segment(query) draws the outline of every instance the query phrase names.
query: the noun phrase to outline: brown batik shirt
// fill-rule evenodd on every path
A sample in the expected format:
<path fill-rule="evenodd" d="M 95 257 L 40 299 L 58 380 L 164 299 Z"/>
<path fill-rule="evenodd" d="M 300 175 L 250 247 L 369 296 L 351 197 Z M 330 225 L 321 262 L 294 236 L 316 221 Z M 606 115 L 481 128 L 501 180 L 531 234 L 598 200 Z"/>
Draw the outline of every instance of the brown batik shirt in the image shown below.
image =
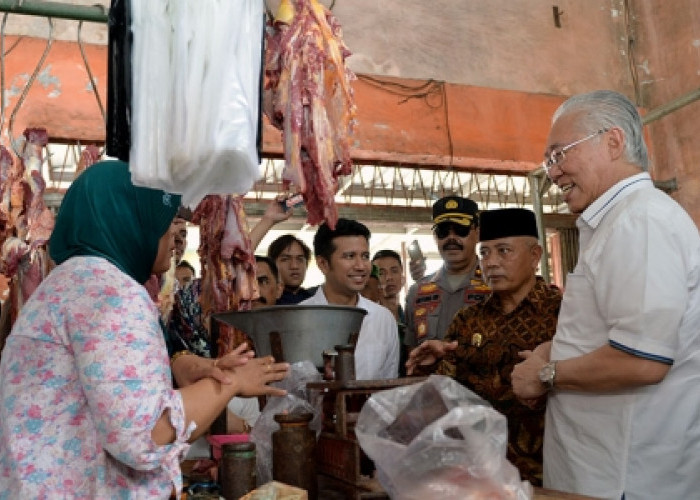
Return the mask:
<path fill-rule="evenodd" d="M 444 341 L 458 340 L 458 348 L 439 362 L 436 373 L 451 376 L 474 392 L 490 402 L 494 408 L 506 416 L 508 424 L 508 450 L 507 457 L 519 470 L 522 478 L 537 486 L 542 485 L 542 456 L 545 404 L 535 409 L 531 409 L 519 402 L 513 392 L 510 378 L 514 365 L 522 361 L 517 352 L 533 349 L 541 343 L 551 340 L 554 335 L 561 301 L 561 291 L 546 284 L 542 278 L 537 278 L 535 286 L 519 305 L 507 315 L 503 313 L 499 297 L 494 294 L 483 303 L 464 308 L 458 312 L 447 331 Z"/>

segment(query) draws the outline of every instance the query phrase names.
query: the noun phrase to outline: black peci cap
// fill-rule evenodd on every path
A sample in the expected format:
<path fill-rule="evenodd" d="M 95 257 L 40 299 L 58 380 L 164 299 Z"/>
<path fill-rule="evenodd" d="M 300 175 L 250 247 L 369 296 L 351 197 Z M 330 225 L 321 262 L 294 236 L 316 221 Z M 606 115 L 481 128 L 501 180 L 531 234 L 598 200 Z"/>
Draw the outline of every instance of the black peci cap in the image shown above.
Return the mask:
<path fill-rule="evenodd" d="M 486 241 L 515 236 L 530 236 L 535 238 L 539 238 L 536 220 L 534 212 L 521 208 L 506 208 L 504 209 L 497 209 L 481 212 L 479 216 L 480 230 L 480 241 Z"/>

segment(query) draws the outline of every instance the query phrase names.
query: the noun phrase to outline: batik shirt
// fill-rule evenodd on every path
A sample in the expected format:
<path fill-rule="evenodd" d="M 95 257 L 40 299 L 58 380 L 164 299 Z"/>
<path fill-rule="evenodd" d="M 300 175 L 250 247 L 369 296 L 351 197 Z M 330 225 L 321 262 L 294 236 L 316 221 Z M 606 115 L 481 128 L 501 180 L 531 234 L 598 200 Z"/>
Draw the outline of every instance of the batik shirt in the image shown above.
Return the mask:
<path fill-rule="evenodd" d="M 202 320 L 202 310 L 199 298 L 201 294 L 201 279 L 196 279 L 175 293 L 173 307 L 167 328 L 167 339 L 168 349 L 171 356 L 176 352 L 182 350 L 188 350 L 202 357 L 211 358 L 211 342 L 210 335 Z"/>
<path fill-rule="evenodd" d="M 218 322 L 219 338 L 218 345 L 214 346 L 211 332 L 206 325 L 214 320 L 204 318 L 200 298 L 202 294 L 202 279 L 195 279 L 189 284 L 175 293 L 173 308 L 166 331 L 166 342 L 170 356 L 181 350 L 188 350 L 202 357 L 211 358 L 216 354 L 218 358 L 245 341 L 251 349 L 255 349 L 254 343 L 245 333 L 224 323 Z M 228 343 L 222 343 L 221 338 L 229 339 Z"/>
<path fill-rule="evenodd" d="M 181 487 L 180 460 L 189 447 L 187 441 L 194 427 L 186 427 L 183 403 L 179 393 L 172 388 L 170 367 L 156 307 L 143 286 L 100 257 L 72 257 L 53 270 L 23 307 L 8 339 L 0 364 L 0 499 L 32 498 L 109 499 L 165 499 Z M 177 436 L 172 444 L 160 446 L 153 443 L 151 433 L 156 421 L 167 411 Z"/>
<path fill-rule="evenodd" d="M 534 287 L 521 303 L 510 313 L 504 315 L 498 295 L 492 295 L 483 303 L 464 308 L 458 312 L 449 328 L 444 341 L 458 340 L 457 350 L 449 354 L 438 364 L 437 373 L 450 376 L 490 402 L 494 408 L 506 416 L 508 424 L 508 450 L 507 457 L 520 471 L 522 477 L 537 486 L 542 485 L 542 457 L 544 426 L 544 404 L 535 409 L 531 409 L 519 402 L 513 392 L 510 379 L 513 367 L 522 360 L 518 355 L 520 351 L 533 349 L 543 342 L 551 340 L 555 332 L 561 297 L 559 290 L 549 286 L 539 277 Z"/>

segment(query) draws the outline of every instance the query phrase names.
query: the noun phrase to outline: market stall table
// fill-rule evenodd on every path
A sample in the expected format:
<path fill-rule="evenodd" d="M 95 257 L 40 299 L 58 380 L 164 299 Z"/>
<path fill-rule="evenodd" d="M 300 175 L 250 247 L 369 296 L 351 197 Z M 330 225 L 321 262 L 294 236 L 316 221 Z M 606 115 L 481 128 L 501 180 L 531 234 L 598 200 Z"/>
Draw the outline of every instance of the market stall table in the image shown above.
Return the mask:
<path fill-rule="evenodd" d="M 326 500 L 353 500 L 357 499 L 378 500 L 390 499 L 377 480 L 373 478 L 365 478 L 364 483 L 364 491 L 359 493 L 350 485 L 342 481 L 323 474 L 319 474 L 319 498 Z M 534 500 L 596 500 L 591 497 L 536 487 L 534 490 Z M 183 474 L 188 477 L 197 460 L 185 460 L 182 464 Z M 180 498 L 180 500 L 185 500 L 193 497 L 188 497 L 185 491 Z M 197 476 L 196 480 L 202 481 L 207 479 L 206 476 Z"/>

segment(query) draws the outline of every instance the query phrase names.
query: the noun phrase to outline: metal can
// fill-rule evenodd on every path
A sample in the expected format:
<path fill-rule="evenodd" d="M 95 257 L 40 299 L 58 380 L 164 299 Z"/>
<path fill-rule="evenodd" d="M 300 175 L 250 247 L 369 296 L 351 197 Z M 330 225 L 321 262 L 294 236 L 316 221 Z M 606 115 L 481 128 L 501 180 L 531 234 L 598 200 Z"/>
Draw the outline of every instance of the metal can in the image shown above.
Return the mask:
<path fill-rule="evenodd" d="M 338 353 L 335 360 L 335 380 L 344 383 L 351 381 L 356 379 L 354 353 L 355 346 L 351 344 L 347 344 L 343 345 L 336 345 L 335 348 Z"/>
<path fill-rule="evenodd" d="M 316 470 L 316 435 L 308 426 L 313 416 L 310 412 L 299 414 L 274 414 L 274 420 L 280 425 L 280 429 L 274 432 L 272 436 L 273 464 L 273 479 L 287 484 L 307 490 L 309 500 L 316 500 L 318 496 L 318 488 Z"/>
<path fill-rule="evenodd" d="M 227 500 L 236 500 L 255 489 L 257 485 L 256 458 L 256 452 L 255 443 L 249 442 L 244 442 L 240 443 L 228 443 L 223 445 L 222 450 L 222 458 L 219 481 L 221 485 L 221 494 Z"/>

